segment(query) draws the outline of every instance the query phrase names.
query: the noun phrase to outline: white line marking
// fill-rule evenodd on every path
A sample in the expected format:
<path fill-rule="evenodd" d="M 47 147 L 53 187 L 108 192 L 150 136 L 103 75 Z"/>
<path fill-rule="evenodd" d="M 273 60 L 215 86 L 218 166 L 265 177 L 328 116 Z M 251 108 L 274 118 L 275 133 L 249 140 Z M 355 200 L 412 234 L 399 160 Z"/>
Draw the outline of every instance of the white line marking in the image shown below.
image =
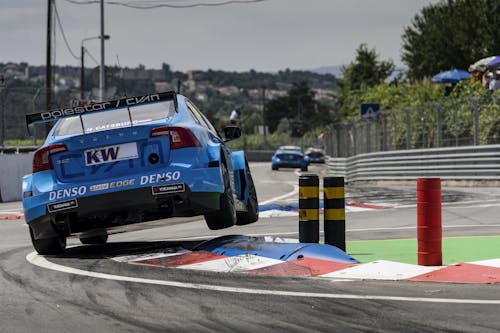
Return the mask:
<path fill-rule="evenodd" d="M 346 232 L 357 232 L 374 231 L 397 230 L 416 230 L 416 226 L 410 226 L 406 227 L 398 227 L 376 228 L 366 228 L 350 229 L 346 229 Z M 251 233 L 245 235 L 247 236 L 253 237 L 268 236 L 275 236 L 294 235 L 298 235 L 298 231 L 294 232 L 290 232 L 262 233 Z M 445 229 L 479 227 L 500 227 L 500 225 L 446 225 L 442 227 Z M 179 238 L 175 238 L 176 241 L 204 240 L 209 238 L 213 238 L 213 235 L 206 235 L 202 236 Z M 162 238 L 157 241 L 164 241 L 175 240 L 170 238 Z M 324 234 L 324 230 L 319 230 L 320 234 Z"/>
<path fill-rule="evenodd" d="M 299 194 L 298 193 L 298 189 L 299 189 L 298 185 L 294 185 L 294 189 L 290 192 L 286 194 L 276 197 L 270 199 L 263 202 L 260 202 L 259 205 L 263 205 L 277 201 L 282 199 L 287 198 L 291 196 Z"/>
<path fill-rule="evenodd" d="M 139 283 L 165 286 L 189 289 L 213 291 L 247 294 L 312 298 L 335 299 L 378 300 L 412 302 L 439 303 L 473 304 L 496 305 L 500 305 L 500 300 L 463 299 L 447 298 L 402 297 L 398 296 L 366 295 L 340 294 L 333 294 L 270 290 L 231 287 L 189 283 L 130 277 L 93 272 L 68 267 L 53 263 L 31 251 L 26 257 L 29 262 L 40 267 L 66 273 L 95 278 L 118 281 Z"/>

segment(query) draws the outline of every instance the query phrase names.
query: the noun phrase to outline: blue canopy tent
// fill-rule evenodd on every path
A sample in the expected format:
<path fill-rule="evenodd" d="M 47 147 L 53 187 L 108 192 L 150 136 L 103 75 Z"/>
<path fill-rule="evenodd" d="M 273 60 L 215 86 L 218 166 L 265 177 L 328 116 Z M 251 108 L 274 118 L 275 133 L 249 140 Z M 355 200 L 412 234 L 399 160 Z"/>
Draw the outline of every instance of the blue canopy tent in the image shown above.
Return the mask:
<path fill-rule="evenodd" d="M 490 70 L 492 70 L 500 68 L 500 56 L 496 56 L 491 60 L 490 61 L 487 66 Z"/>
<path fill-rule="evenodd" d="M 448 83 L 455 84 L 462 80 L 466 80 L 470 78 L 470 73 L 464 70 L 457 69 L 453 69 L 451 70 L 439 73 L 432 77 L 432 82 L 441 83 Z"/>

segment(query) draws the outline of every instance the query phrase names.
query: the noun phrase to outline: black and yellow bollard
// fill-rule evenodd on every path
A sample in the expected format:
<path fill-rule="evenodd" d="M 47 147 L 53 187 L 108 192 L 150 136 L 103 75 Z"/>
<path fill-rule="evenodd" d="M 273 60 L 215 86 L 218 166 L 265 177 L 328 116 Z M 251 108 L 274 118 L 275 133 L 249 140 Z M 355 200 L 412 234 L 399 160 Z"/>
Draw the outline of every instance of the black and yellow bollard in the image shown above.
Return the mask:
<path fill-rule="evenodd" d="M 319 177 L 316 175 L 303 175 L 299 177 L 299 241 L 306 243 L 319 243 Z"/>
<path fill-rule="evenodd" d="M 323 185 L 324 191 L 324 232 L 325 244 L 333 245 L 344 251 L 346 250 L 345 237 L 345 202 L 344 177 L 325 177 Z"/>

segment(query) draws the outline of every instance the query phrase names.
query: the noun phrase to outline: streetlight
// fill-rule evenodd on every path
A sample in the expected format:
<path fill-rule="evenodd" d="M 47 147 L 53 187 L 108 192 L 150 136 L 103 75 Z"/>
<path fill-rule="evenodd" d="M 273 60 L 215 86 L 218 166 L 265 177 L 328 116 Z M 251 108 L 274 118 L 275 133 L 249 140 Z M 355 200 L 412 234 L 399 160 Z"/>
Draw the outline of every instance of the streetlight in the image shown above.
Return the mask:
<path fill-rule="evenodd" d="M 81 85 L 80 94 L 80 99 L 83 100 L 84 98 L 84 84 L 85 76 L 84 72 L 85 70 L 84 65 L 84 61 L 85 51 L 84 42 L 90 40 L 99 39 L 102 37 L 98 36 L 94 36 L 96 37 L 90 37 L 82 39 L 81 44 L 81 62 L 80 83 L 80 87 Z M 108 35 L 104 35 L 102 39 L 107 40 L 111 37 Z"/>

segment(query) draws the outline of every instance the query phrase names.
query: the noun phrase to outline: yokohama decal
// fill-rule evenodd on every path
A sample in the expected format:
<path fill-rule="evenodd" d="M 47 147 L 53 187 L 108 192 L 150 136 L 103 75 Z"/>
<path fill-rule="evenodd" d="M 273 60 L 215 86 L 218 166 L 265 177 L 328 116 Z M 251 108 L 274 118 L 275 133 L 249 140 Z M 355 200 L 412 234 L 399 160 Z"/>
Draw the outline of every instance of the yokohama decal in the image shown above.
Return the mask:
<path fill-rule="evenodd" d="M 163 185 L 153 186 L 152 189 L 152 194 L 155 195 L 163 194 L 180 193 L 185 192 L 185 187 L 183 183 L 179 184 L 175 184 Z"/>
<path fill-rule="evenodd" d="M 77 199 L 74 199 L 66 201 L 49 204 L 47 206 L 48 212 L 51 213 L 69 209 L 76 208 L 78 207 L 78 204 Z"/>

